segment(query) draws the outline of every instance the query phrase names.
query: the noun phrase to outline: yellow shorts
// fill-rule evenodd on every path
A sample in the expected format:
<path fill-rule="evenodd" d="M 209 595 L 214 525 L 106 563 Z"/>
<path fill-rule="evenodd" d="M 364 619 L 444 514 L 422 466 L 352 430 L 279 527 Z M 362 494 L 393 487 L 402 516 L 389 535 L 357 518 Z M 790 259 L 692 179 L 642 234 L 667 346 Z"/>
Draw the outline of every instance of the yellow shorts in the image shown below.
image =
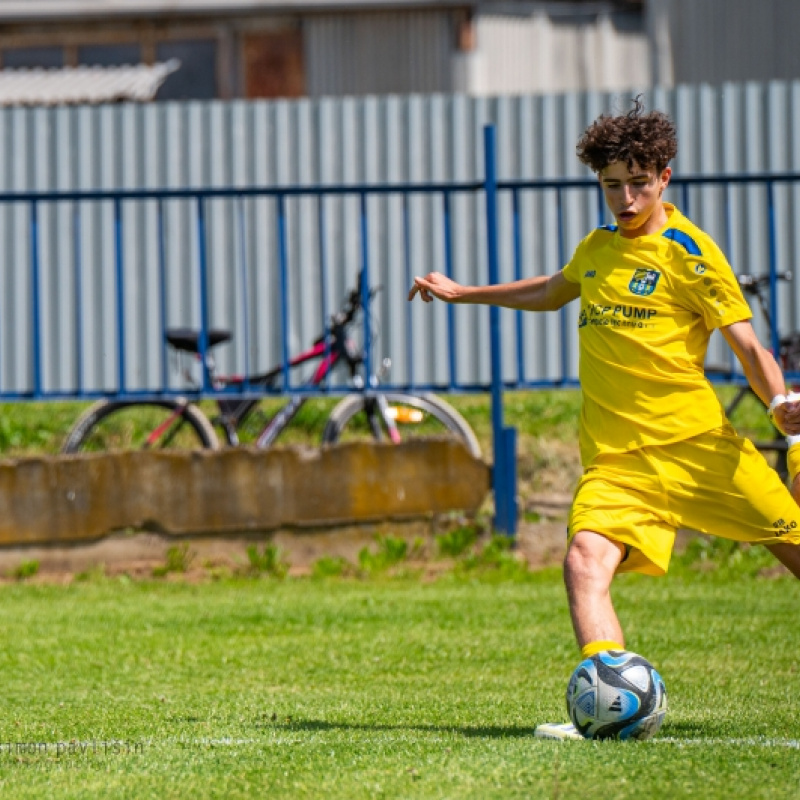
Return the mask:
<path fill-rule="evenodd" d="M 764 544 L 783 542 L 800 543 L 800 509 L 779 477 L 749 440 L 737 436 L 732 427 L 725 426 L 685 441 L 599 457 L 588 467 L 577 486 L 569 520 L 569 539 L 578 531 L 590 530 L 626 546 L 626 555 L 617 571 L 661 575 L 667 572 L 677 529 L 685 528 L 733 540 Z"/>

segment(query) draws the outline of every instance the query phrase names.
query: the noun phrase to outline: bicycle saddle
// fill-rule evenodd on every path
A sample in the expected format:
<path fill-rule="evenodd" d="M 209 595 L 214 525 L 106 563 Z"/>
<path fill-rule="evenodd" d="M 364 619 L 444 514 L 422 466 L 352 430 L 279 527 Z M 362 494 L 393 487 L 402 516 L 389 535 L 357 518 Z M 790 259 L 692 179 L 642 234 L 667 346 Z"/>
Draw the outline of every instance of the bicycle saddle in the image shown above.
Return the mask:
<path fill-rule="evenodd" d="M 170 345 L 179 350 L 194 353 L 198 353 L 198 346 L 200 331 L 188 328 L 167 329 L 165 336 Z M 219 344 L 230 340 L 233 337 L 231 331 L 220 329 L 211 329 L 208 333 L 208 348 L 213 347 Z"/>

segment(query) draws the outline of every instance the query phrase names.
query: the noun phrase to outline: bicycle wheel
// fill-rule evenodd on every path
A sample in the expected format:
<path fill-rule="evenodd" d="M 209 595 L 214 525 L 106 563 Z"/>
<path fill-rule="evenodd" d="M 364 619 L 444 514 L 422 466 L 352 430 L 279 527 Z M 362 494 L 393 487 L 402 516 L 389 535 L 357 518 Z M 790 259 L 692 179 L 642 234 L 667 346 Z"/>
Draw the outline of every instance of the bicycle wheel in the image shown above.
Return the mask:
<path fill-rule="evenodd" d="M 436 396 L 431 394 L 417 395 L 394 392 L 381 393 L 388 403 L 389 411 L 395 421 L 402 440 L 434 438 L 455 438 L 462 442 L 474 457 L 481 458 L 481 449 L 478 441 L 470 426 L 458 411 Z M 386 436 L 385 424 L 380 414 L 375 396 L 354 394 L 346 397 L 333 409 L 323 432 L 323 444 L 364 439 L 380 439 Z"/>
<path fill-rule="evenodd" d="M 218 438 L 210 422 L 196 406 L 181 400 L 116 401 L 101 399 L 88 408 L 80 417 L 69 433 L 62 447 L 62 453 L 95 452 L 148 449 L 159 450 L 183 450 L 216 449 L 220 447 Z"/>

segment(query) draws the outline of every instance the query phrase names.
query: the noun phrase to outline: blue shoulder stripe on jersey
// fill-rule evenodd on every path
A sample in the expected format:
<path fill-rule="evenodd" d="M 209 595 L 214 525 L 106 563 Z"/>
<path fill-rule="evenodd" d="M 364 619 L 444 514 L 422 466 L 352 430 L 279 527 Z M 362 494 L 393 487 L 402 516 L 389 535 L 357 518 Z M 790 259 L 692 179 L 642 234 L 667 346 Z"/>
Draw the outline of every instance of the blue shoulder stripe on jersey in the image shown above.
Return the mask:
<path fill-rule="evenodd" d="M 701 256 L 702 252 L 696 242 L 686 233 L 678 229 L 670 228 L 665 231 L 663 236 L 683 246 L 690 255 Z"/>
<path fill-rule="evenodd" d="M 609 224 L 607 225 L 599 226 L 598 230 L 605 230 L 613 232 L 617 231 L 618 227 L 618 226 L 613 224 Z"/>

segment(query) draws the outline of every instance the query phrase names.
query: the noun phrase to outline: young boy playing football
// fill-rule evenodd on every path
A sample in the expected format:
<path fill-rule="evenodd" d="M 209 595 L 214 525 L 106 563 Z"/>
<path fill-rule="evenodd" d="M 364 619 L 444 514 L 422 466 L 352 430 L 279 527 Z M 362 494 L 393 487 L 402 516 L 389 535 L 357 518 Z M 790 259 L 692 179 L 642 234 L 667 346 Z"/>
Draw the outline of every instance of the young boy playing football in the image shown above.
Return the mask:
<path fill-rule="evenodd" d="M 800 578 L 800 507 L 754 445 L 734 432 L 702 368 L 710 336 L 718 328 L 735 353 L 753 390 L 762 399 L 777 427 L 787 434 L 800 434 L 800 403 L 787 402 L 783 375 L 773 356 L 758 342 L 750 321 L 751 313 L 727 260 L 712 239 L 661 197 L 671 178 L 670 162 L 678 152 L 674 124 L 662 112 L 645 112 L 637 100 L 634 108 L 625 115 L 599 117 L 585 132 L 577 145 L 578 158 L 598 176 L 606 202 L 617 223 L 594 230 L 579 244 L 570 262 L 558 273 L 498 285 L 463 286 L 438 273 L 415 278 L 408 300 L 418 295 L 426 302 L 477 303 L 531 311 L 555 310 L 574 300 L 580 301 L 579 325 L 580 377 L 583 399 L 580 429 L 580 449 L 584 472 L 576 488 L 570 514 L 564 576 L 574 633 L 584 658 L 606 649 L 624 650 L 624 636 L 609 594 L 614 574 L 630 571 L 662 576 L 667 570 L 677 529 L 682 527 L 735 540 L 765 545 L 794 575 Z M 561 738 L 581 738 L 571 725 L 541 725 L 537 735 Z M 800 469 L 800 447 L 790 449 L 793 474 Z"/>

